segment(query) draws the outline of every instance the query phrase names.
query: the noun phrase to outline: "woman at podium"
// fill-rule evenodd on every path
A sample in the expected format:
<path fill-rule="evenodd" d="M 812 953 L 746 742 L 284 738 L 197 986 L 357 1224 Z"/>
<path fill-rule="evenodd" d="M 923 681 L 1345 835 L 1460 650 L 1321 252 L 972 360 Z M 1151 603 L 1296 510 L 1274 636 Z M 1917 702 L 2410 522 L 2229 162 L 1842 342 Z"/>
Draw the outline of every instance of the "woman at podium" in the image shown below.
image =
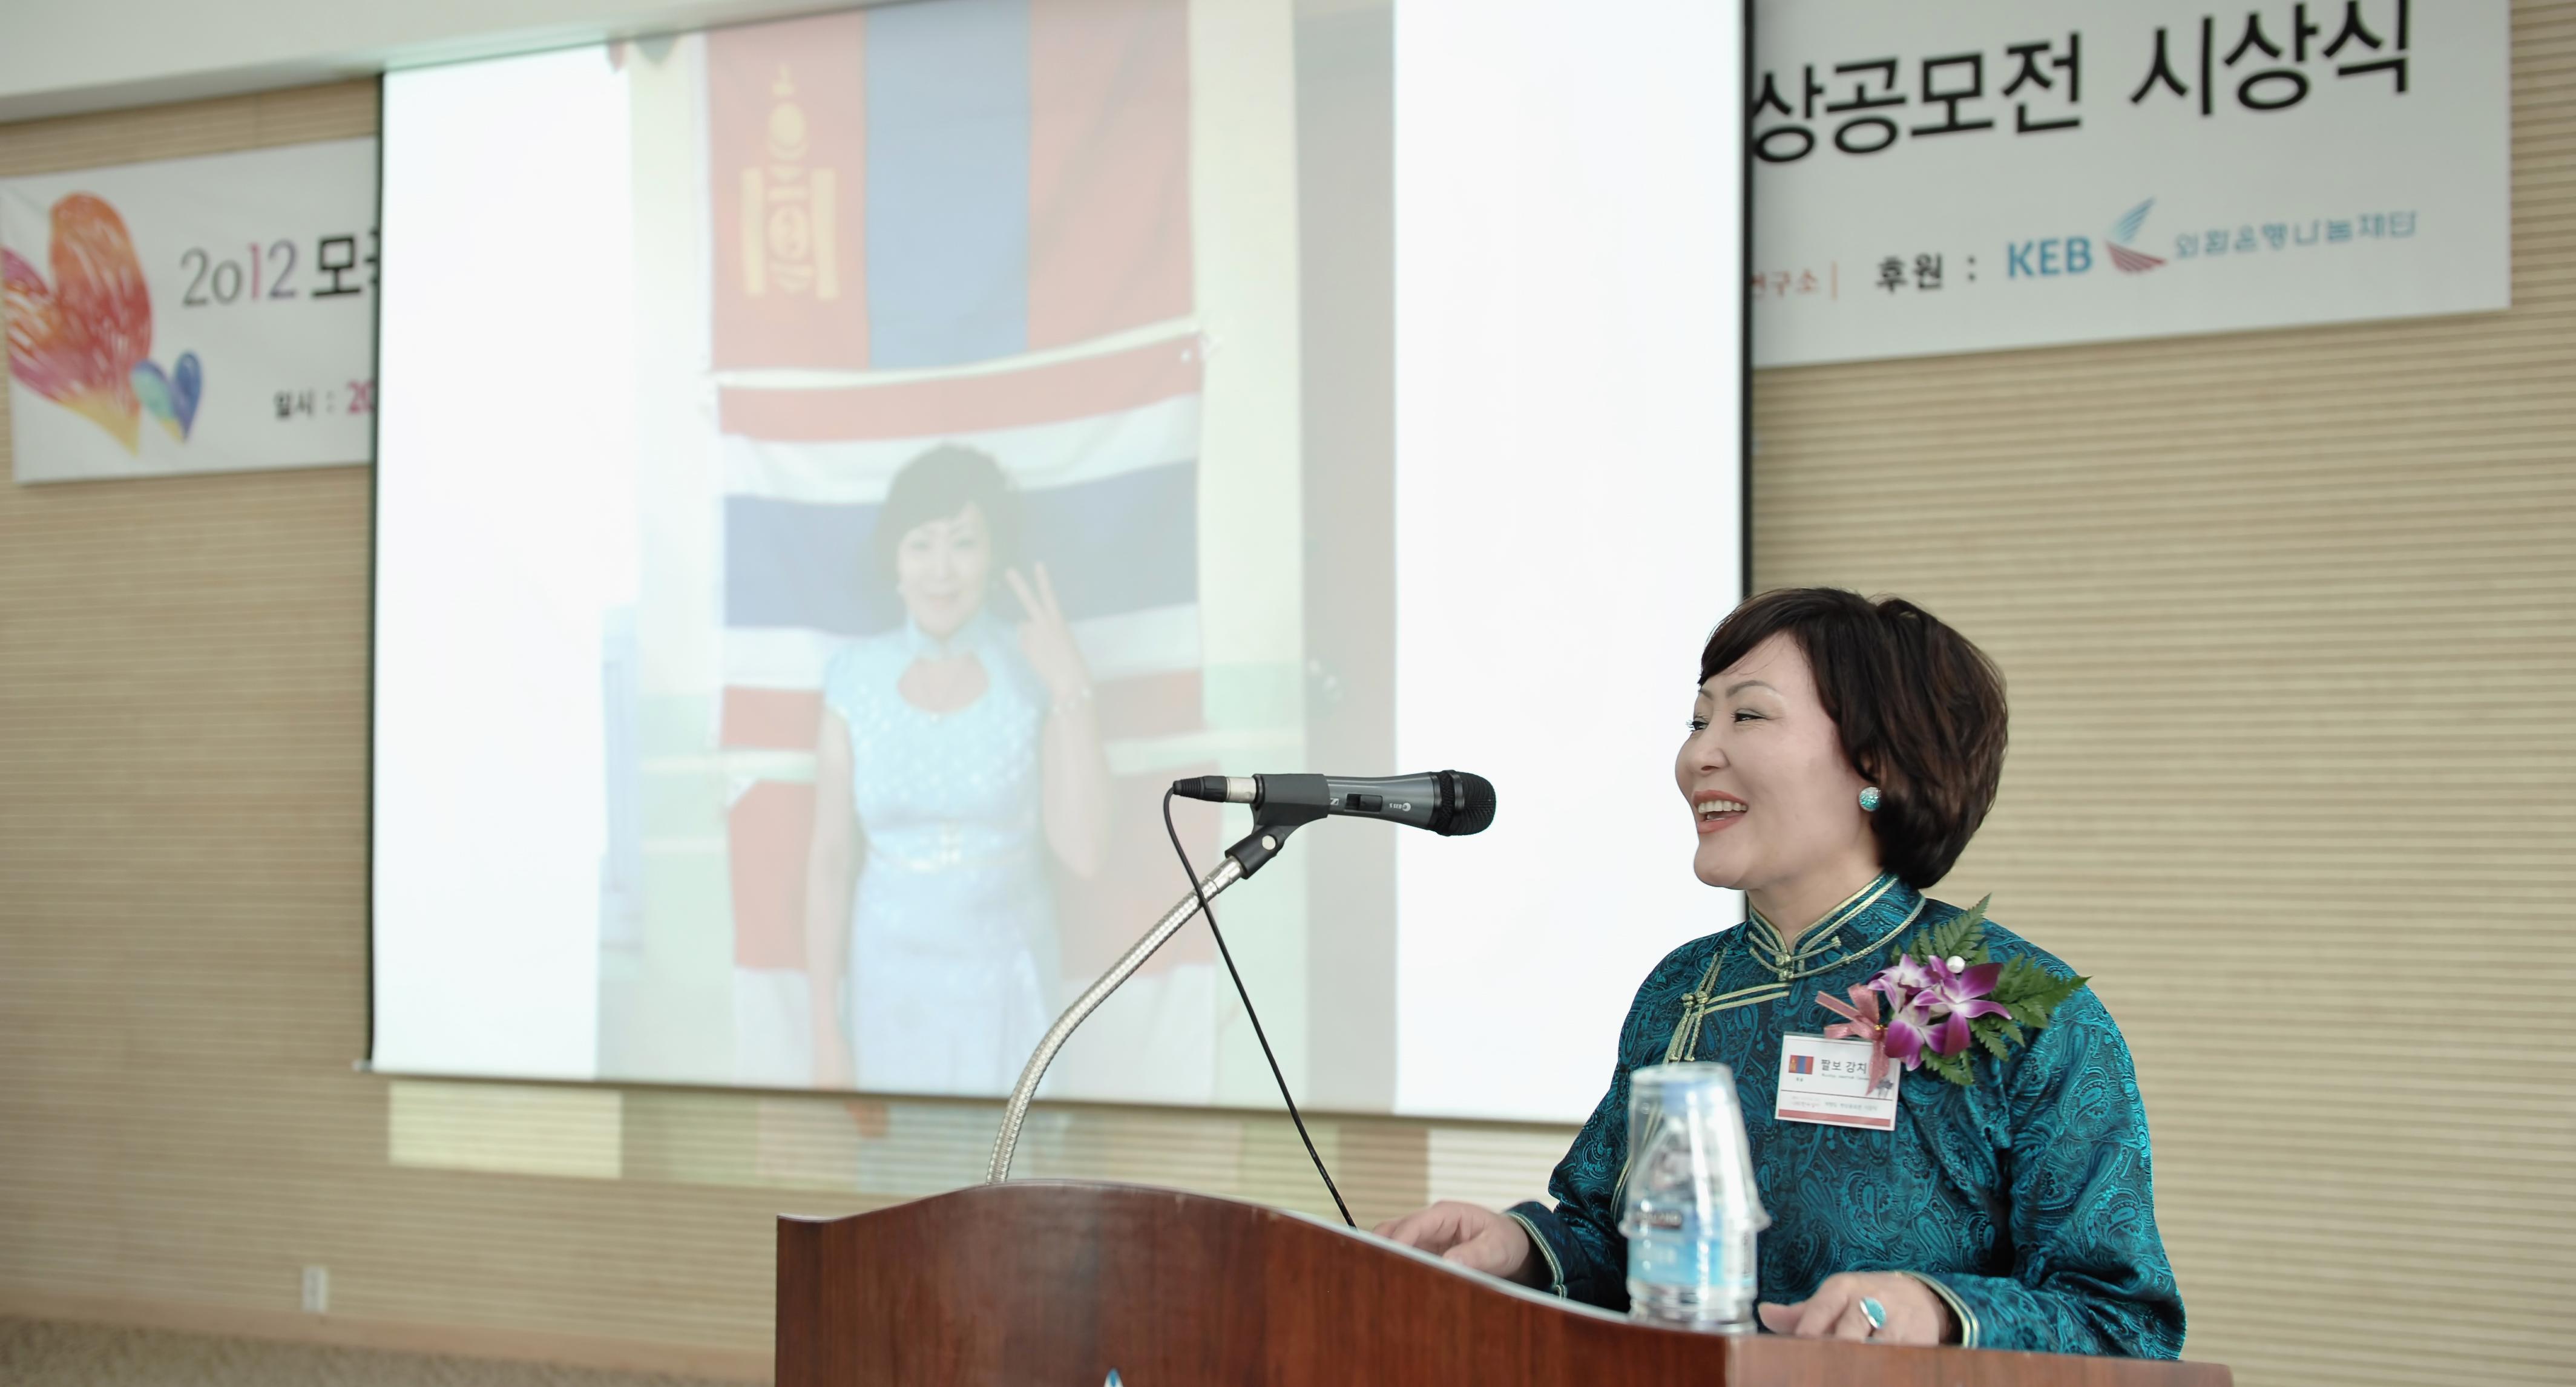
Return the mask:
<path fill-rule="evenodd" d="M 1773 1333 L 2170 1359 L 2180 1354 L 2184 1311 L 2154 1218 L 2149 1134 L 2128 1048 L 2106 1008 L 2062 961 L 2004 929 L 1921 894 L 1945 876 L 1993 804 L 2006 742 L 2002 681 L 1973 644 L 1917 606 L 1825 588 L 1765 593 L 1737 609 L 1708 640 L 1675 783 L 1696 835 L 1692 868 L 1703 883 L 1746 891 L 1749 920 L 1675 949 L 1647 976 L 1626 1018 L 1610 1087 L 1549 1182 L 1555 1205 L 1532 1201 L 1503 1213 L 1448 1201 L 1379 1226 L 1379 1233 L 1465 1265 L 1606 1308 L 1626 1308 L 1626 1247 L 1619 1230 L 1631 1070 L 1670 1061 L 1715 1060 L 1733 1068 L 1770 1224 L 1759 1240 L 1760 1322 Z M 1828 1037 L 1862 1040 L 1897 1091 L 1822 1114 L 1799 1093 Z M 1948 959 L 1915 957 L 1927 940 L 1961 950 Z"/>

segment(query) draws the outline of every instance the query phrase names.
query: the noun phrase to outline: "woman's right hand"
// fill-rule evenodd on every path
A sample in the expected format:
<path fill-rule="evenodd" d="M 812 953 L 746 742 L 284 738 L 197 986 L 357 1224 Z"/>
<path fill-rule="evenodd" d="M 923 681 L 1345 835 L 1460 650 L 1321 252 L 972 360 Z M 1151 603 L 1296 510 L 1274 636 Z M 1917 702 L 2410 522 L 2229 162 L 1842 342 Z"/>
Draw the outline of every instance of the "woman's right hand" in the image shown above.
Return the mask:
<path fill-rule="evenodd" d="M 1441 1201 L 1426 1208 L 1376 1225 L 1375 1234 L 1468 1268 L 1531 1286 L 1544 1284 L 1544 1265 L 1522 1223 L 1490 1209 L 1461 1201 Z"/>

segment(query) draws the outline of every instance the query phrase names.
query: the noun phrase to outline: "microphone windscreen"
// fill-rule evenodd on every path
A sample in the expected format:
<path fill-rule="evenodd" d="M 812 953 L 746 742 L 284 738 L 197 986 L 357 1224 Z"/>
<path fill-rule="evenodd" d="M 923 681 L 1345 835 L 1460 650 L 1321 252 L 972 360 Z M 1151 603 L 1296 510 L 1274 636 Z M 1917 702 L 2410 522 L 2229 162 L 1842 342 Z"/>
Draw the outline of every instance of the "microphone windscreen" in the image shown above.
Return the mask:
<path fill-rule="evenodd" d="M 1462 802 L 1458 813 L 1444 832 L 1443 836 L 1461 836 L 1479 833 L 1491 825 L 1496 811 L 1496 794 L 1490 781 L 1473 773 L 1455 772 L 1461 782 Z"/>

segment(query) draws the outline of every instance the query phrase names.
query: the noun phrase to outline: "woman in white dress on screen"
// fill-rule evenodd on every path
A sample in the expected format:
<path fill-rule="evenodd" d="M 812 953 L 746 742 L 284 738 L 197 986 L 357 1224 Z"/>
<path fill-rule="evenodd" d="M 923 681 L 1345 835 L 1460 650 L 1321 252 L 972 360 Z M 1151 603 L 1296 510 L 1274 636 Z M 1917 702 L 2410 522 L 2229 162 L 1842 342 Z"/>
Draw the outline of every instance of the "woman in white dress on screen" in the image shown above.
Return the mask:
<path fill-rule="evenodd" d="M 852 643 L 827 665 L 818 752 L 815 826 L 808 871 L 806 945 L 814 998 L 815 1086 L 880 1092 L 1005 1093 L 1054 1013 L 1058 937 L 1048 859 L 1083 877 L 1097 871 L 1106 850 L 1108 781 L 1087 673 L 1043 565 L 1025 575 L 1013 564 L 1017 497 L 994 459 L 968 448 L 943 444 L 908 463 L 895 477 L 877 520 L 872 552 L 876 577 L 891 581 L 906 613 L 901 628 Z M 995 579 L 1006 581 L 1025 619 L 1015 627 L 990 610 Z"/>

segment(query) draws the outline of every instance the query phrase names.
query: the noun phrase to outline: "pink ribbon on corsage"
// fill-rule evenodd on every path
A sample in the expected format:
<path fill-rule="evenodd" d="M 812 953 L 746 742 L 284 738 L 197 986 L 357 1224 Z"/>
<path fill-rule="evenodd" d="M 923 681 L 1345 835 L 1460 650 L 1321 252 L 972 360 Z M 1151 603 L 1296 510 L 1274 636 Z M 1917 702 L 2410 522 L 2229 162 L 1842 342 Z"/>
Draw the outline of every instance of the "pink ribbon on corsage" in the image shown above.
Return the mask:
<path fill-rule="evenodd" d="M 1869 1041 L 1872 1046 L 1868 1091 L 1875 1093 L 1884 1078 L 1890 1059 L 1886 1046 L 1885 1028 L 1879 1022 L 1879 995 L 1871 986 L 1864 984 L 1847 988 L 1851 1003 L 1847 1005 L 1822 992 L 1817 995 L 1818 1004 L 1848 1019 L 1846 1023 L 1831 1024 L 1824 1027 L 1822 1033 L 1827 1038 L 1856 1038 Z"/>

